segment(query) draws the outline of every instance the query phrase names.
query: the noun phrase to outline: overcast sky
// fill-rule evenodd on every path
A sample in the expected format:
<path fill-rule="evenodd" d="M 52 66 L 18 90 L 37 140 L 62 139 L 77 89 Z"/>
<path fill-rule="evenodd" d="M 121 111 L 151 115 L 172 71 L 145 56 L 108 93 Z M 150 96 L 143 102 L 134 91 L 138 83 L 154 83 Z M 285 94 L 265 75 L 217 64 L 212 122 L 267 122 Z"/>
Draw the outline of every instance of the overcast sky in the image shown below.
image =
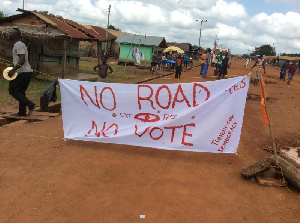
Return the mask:
<path fill-rule="evenodd" d="M 294 0 L 191 0 L 187 1 L 181 0 L 116 0 L 112 1 L 100 0 L 24 0 L 25 10 L 47 11 L 52 14 L 59 15 L 77 22 L 77 23 L 95 25 L 103 27 L 107 27 L 108 13 L 108 8 L 111 4 L 109 23 L 123 31 L 139 35 L 157 36 L 164 37 L 167 42 L 190 43 L 198 46 L 200 33 L 201 20 L 208 20 L 202 23 L 201 32 L 201 46 L 205 48 L 213 48 L 213 44 L 216 38 L 218 46 L 229 47 L 233 54 L 242 54 L 252 52 L 254 48 L 267 44 L 274 45 L 277 53 L 300 53 L 300 0 Z M 0 0 L 0 11 L 7 15 L 13 15 L 19 13 L 14 10 L 22 7 L 22 0 Z"/>

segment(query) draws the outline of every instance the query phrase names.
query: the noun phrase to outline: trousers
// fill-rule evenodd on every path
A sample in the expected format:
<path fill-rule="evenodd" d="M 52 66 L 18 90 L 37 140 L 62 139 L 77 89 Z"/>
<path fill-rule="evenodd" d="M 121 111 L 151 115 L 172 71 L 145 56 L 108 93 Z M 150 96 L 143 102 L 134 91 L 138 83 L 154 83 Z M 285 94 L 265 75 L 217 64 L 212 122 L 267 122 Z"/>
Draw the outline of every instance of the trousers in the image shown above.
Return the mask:
<path fill-rule="evenodd" d="M 28 87 L 31 80 L 32 74 L 32 72 L 22 72 L 24 73 L 19 73 L 17 77 L 13 80 L 9 81 L 9 88 L 8 90 L 10 95 L 14 98 L 19 102 L 19 110 L 18 114 L 21 115 L 26 115 L 26 107 L 27 105 L 30 109 L 31 108 L 34 106 L 34 103 L 27 98 L 25 93 Z"/>
<path fill-rule="evenodd" d="M 205 63 L 204 68 L 202 75 L 203 79 L 206 75 L 208 70 L 208 64 L 206 64 Z"/>

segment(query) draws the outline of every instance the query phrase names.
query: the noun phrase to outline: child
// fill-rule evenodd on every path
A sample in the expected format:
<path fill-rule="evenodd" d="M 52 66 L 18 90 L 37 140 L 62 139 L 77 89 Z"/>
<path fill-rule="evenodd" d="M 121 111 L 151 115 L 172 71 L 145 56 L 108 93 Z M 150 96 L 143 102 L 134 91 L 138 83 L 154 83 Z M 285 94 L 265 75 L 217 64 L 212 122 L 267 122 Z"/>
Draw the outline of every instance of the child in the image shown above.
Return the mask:
<path fill-rule="evenodd" d="M 292 64 L 288 66 L 287 70 L 288 72 L 288 79 L 287 84 L 290 85 L 290 83 L 294 76 L 296 70 L 295 63 L 296 62 L 292 62 Z"/>
<path fill-rule="evenodd" d="M 180 53 L 177 59 L 176 58 L 176 63 L 175 68 L 176 66 L 175 78 L 180 78 L 182 69 L 182 59 Z"/>
<path fill-rule="evenodd" d="M 107 63 L 107 56 L 102 56 L 101 61 L 103 63 L 99 64 L 93 68 L 95 72 L 97 72 L 99 77 L 98 77 L 97 81 L 100 82 L 108 82 L 108 75 L 107 70 L 110 69 L 110 73 L 114 72 L 113 71 L 113 70 Z M 97 69 L 98 67 L 98 71 Z"/>

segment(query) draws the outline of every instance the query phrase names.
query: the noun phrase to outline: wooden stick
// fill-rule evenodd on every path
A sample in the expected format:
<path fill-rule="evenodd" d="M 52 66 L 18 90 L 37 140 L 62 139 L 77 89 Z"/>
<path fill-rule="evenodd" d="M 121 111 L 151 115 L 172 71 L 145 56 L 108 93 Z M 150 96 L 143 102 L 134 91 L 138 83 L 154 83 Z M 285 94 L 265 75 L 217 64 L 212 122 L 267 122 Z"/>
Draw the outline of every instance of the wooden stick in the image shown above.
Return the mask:
<path fill-rule="evenodd" d="M 266 101 L 266 97 L 265 93 L 264 82 L 263 82 L 261 73 L 258 69 L 257 73 L 258 71 L 261 87 L 262 87 L 262 91 L 261 91 L 263 95 L 265 107 L 266 114 L 269 121 L 269 126 L 271 138 L 272 142 L 273 152 L 275 160 L 276 166 L 278 166 L 278 159 L 276 146 L 274 137 L 271 124 L 269 117 L 268 112 Z"/>
<path fill-rule="evenodd" d="M 66 53 L 67 45 L 67 41 L 65 38 L 63 41 L 63 56 L 62 60 L 63 58 L 62 71 L 62 79 L 64 79 L 65 75 L 66 60 Z"/>

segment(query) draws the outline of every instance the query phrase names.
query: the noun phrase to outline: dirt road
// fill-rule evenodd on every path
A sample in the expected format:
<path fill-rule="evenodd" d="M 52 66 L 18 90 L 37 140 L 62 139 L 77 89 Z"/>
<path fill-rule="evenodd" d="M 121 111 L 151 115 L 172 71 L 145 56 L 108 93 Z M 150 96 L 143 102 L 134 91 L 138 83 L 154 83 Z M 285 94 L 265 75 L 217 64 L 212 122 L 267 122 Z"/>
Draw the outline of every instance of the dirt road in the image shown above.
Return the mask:
<path fill-rule="evenodd" d="M 170 151 L 121 145 L 63 140 L 62 117 L 58 116 L 36 123 L 20 123 L 0 128 L 0 138 L 1 142 L 0 153 L 0 222 L 73 222 L 131 223 L 135 222 L 160 223 L 230 222 L 250 222 L 295 223 L 300 221 L 300 193 L 293 188 L 263 187 L 252 181 L 243 179 L 239 174 L 242 168 L 270 155 L 265 149 L 272 149 L 268 126 L 264 126 L 261 112 L 259 87 L 251 84 L 245 110 L 244 121 L 238 154 L 216 154 Z M 277 146 L 300 146 L 300 125 L 299 120 L 300 110 L 300 74 L 296 75 L 289 88 L 286 83 L 279 81 L 279 70 L 267 66 L 265 77 L 268 96 L 267 104 Z M 151 83 L 164 83 L 210 81 L 217 80 L 212 74 L 213 68 L 209 67 L 208 78 L 202 79 L 199 75 L 199 67 L 182 73 L 182 79 L 174 79 L 174 75 L 151 81 Z M 243 68 L 243 60 L 233 61 L 229 73 L 229 77 L 248 74 L 251 70 Z M 251 75 L 252 81 L 255 75 Z"/>

